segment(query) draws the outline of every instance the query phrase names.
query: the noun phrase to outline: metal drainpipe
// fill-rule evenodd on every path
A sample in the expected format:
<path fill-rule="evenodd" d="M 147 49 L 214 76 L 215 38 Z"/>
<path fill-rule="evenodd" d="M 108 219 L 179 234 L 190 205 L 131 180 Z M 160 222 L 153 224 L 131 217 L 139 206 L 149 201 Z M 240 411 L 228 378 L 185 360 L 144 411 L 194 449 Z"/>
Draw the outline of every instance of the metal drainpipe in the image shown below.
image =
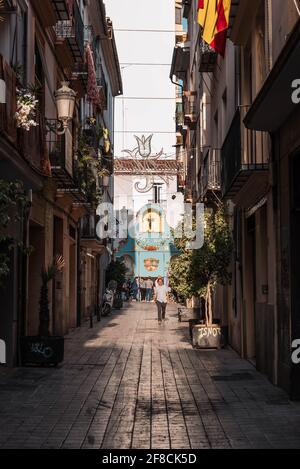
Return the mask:
<path fill-rule="evenodd" d="M 81 239 L 81 230 L 80 225 L 77 229 L 77 328 L 81 327 L 81 293 L 82 295 L 81 286 L 81 251 L 80 247 Z"/>
<path fill-rule="evenodd" d="M 241 86 L 241 48 L 238 46 L 236 46 L 235 54 L 236 66 L 236 87 L 237 91 L 236 98 L 237 102 L 236 103 L 236 108 L 237 108 L 242 105 Z"/>
<path fill-rule="evenodd" d="M 266 4 L 267 12 L 266 10 L 267 18 L 267 63 L 268 71 L 269 73 L 273 66 L 272 39 L 273 34 L 272 13 L 272 0 L 267 0 L 267 6 Z"/>
<path fill-rule="evenodd" d="M 182 91 L 182 99 L 181 97 L 182 105 L 182 109 L 184 112 L 184 102 L 183 98 L 184 94 L 184 86 L 175 81 L 174 82 L 173 76 L 170 75 L 170 79 L 173 85 L 174 84 L 176 86 L 180 87 Z M 185 169 L 186 171 L 186 168 Z"/>
<path fill-rule="evenodd" d="M 182 99 L 181 97 L 182 105 L 182 110 L 184 107 L 184 101 L 183 99 L 184 87 L 185 86 L 181 85 L 173 80 L 173 79 L 172 75 L 170 78 L 173 85 L 174 84 L 176 86 L 180 87 L 182 90 Z"/>
<path fill-rule="evenodd" d="M 19 294 L 18 305 L 17 328 L 17 364 L 22 366 L 21 353 L 21 337 L 25 337 L 27 330 L 26 324 L 27 318 L 27 289 L 28 267 L 28 258 L 19 248 L 18 253 L 20 261 L 18 272 L 18 290 Z M 24 211 L 21 223 L 21 234 L 23 246 L 27 248 L 29 247 L 29 229 L 30 211 L 32 204 L 32 191 L 30 190 L 28 194 L 28 199 L 27 206 Z"/>

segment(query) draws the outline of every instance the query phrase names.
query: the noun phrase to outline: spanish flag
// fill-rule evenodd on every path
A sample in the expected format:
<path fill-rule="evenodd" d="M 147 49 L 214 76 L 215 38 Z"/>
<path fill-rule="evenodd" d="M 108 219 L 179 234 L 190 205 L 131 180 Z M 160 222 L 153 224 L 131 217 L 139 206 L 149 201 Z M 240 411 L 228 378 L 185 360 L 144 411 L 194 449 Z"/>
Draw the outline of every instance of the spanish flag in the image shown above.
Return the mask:
<path fill-rule="evenodd" d="M 227 32 L 229 25 L 229 20 L 231 5 L 231 0 L 198 0 L 198 21 L 202 28 L 203 28 L 202 35 L 203 40 L 213 48 L 218 53 L 224 57 L 226 46 Z"/>

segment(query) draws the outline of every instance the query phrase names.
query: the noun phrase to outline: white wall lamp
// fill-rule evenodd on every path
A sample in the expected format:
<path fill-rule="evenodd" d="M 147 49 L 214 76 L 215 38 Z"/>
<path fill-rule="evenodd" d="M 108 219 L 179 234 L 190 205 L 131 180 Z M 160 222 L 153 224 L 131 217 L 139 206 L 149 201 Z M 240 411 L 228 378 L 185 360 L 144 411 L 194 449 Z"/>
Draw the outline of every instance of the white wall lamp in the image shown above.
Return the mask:
<path fill-rule="evenodd" d="M 57 113 L 59 122 L 59 127 L 57 130 L 57 134 L 61 135 L 65 134 L 68 127 L 70 121 L 72 121 L 74 113 L 76 98 L 76 92 L 69 87 L 69 82 L 64 81 L 61 88 L 56 91 L 54 95 L 57 109 Z"/>

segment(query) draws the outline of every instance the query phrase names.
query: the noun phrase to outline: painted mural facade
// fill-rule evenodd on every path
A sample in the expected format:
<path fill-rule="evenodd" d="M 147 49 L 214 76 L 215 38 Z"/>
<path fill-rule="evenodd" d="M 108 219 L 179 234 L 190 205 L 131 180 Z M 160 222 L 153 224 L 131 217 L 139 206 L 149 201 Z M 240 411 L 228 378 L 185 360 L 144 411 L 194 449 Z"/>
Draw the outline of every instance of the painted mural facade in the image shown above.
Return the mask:
<path fill-rule="evenodd" d="M 134 234 L 130 230 L 128 239 L 118 241 L 115 246 L 116 257 L 122 257 L 127 265 L 129 277 L 153 277 L 161 276 L 167 279 L 171 259 L 178 254 L 172 235 L 172 231 L 182 219 L 184 208 L 183 202 L 184 198 L 182 193 L 178 191 L 178 177 L 182 169 L 177 160 L 167 158 L 162 150 L 158 153 L 153 154 L 151 146 L 152 136 L 148 137 L 142 136 L 142 138 L 136 137 L 138 147 L 131 151 L 125 149 L 126 157 L 115 160 L 115 205 L 117 213 L 125 210 L 129 215 Z"/>
<path fill-rule="evenodd" d="M 164 278 L 168 278 L 169 266 L 172 258 L 178 254 L 178 252 L 172 238 L 171 230 L 165 216 L 164 211 L 159 205 L 151 204 L 146 204 L 139 212 L 136 216 L 137 234 L 135 240 L 131 237 L 126 241 L 121 242 L 120 249 L 117 254 L 117 257 L 122 257 L 128 269 L 128 277 L 156 277 L 161 276 Z"/>

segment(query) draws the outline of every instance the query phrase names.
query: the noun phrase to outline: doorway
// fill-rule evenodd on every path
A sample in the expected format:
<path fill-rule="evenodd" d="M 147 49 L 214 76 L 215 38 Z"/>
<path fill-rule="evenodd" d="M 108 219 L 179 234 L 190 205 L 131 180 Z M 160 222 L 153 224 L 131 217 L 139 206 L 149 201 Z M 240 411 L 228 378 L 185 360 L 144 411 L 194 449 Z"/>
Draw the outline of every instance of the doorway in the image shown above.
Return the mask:
<path fill-rule="evenodd" d="M 298 154 L 292 159 L 291 166 L 291 171 L 290 175 L 291 179 L 291 185 L 290 204 L 291 208 L 290 217 L 290 255 L 291 269 L 290 273 L 291 283 L 291 307 L 290 330 L 290 341 L 298 340 L 300 337 L 300 262 L 300 189 L 299 181 L 300 167 L 300 155 Z M 300 365 L 291 365 L 292 368 L 291 373 L 290 394 L 293 399 L 300 399 Z M 287 335 L 285 330 L 283 336 Z"/>
<path fill-rule="evenodd" d="M 55 282 L 52 291 L 52 299 L 53 311 L 52 315 L 53 321 L 53 331 L 54 335 L 60 335 L 63 333 L 62 328 L 62 310 L 63 280 L 63 272 L 56 274 Z M 53 259 L 58 255 L 63 256 L 63 221 L 61 218 L 54 216 L 53 235 Z"/>
<path fill-rule="evenodd" d="M 29 244 L 33 249 L 28 261 L 28 280 L 27 317 L 27 335 L 32 336 L 38 335 L 39 331 L 39 311 L 40 289 L 42 284 L 41 273 L 42 269 L 45 268 L 45 228 L 30 221 L 29 232 Z"/>
<path fill-rule="evenodd" d="M 68 329 L 75 329 L 77 324 L 77 312 L 76 308 L 77 302 L 77 272 L 76 253 L 77 249 L 76 248 L 76 242 L 70 239 L 69 265 L 69 320 Z"/>
<path fill-rule="evenodd" d="M 246 220 L 245 253 L 245 280 L 244 284 L 245 292 L 245 321 L 244 325 L 245 347 L 245 357 L 255 364 L 256 362 L 256 220 L 255 215 L 253 215 Z"/>

